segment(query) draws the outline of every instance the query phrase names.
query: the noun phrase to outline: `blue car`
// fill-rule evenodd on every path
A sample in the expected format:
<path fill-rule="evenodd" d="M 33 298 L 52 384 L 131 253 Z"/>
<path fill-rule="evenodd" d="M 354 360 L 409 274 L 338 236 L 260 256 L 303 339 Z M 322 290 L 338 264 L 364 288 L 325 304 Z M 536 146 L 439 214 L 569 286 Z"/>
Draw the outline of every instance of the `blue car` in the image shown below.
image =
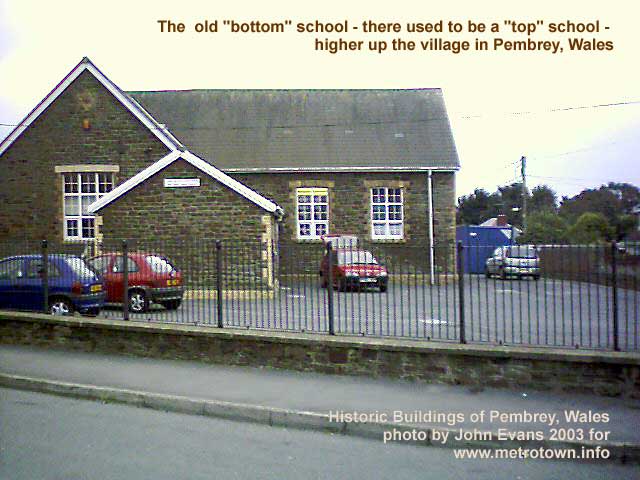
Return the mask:
<path fill-rule="evenodd" d="M 97 315 L 104 304 L 105 294 L 102 279 L 80 257 L 68 255 L 48 255 L 48 312 L 54 315 L 69 315 L 76 311 L 88 315 Z M 8 309 L 42 311 L 44 306 L 44 295 L 43 280 L 44 272 L 42 255 L 21 255 L 0 259 L 0 309 Z"/>

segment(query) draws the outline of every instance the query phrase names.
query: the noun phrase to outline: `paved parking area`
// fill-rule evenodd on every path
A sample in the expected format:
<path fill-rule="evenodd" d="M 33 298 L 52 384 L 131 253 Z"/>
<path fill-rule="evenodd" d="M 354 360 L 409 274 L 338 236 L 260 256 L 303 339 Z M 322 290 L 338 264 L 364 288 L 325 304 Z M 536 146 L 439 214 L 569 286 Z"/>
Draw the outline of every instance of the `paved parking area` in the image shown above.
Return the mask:
<path fill-rule="evenodd" d="M 487 279 L 481 275 L 466 275 L 464 279 L 465 333 L 467 341 L 513 344 L 521 344 L 613 349 L 614 300 L 611 287 L 586 283 L 543 278 L 539 280 Z M 388 292 L 381 293 L 374 289 L 362 291 L 333 292 L 334 330 L 338 333 L 374 336 L 391 336 L 456 341 L 460 338 L 460 299 L 458 285 L 452 282 L 433 286 L 398 281 L 390 283 Z M 222 307 L 224 325 L 234 327 L 329 332 L 328 292 L 314 279 L 306 282 L 281 283 L 279 290 L 269 295 L 247 292 L 242 295 L 225 295 Z M 169 312 L 158 306 L 145 314 L 131 315 L 131 320 L 217 325 L 217 303 L 214 292 L 206 292 L 200 299 L 185 299 L 178 310 Z M 640 292 L 618 288 L 617 300 L 619 344 L 622 350 L 640 350 L 638 319 Z M 121 310 L 108 308 L 100 315 L 112 317 L 121 317 Z"/>

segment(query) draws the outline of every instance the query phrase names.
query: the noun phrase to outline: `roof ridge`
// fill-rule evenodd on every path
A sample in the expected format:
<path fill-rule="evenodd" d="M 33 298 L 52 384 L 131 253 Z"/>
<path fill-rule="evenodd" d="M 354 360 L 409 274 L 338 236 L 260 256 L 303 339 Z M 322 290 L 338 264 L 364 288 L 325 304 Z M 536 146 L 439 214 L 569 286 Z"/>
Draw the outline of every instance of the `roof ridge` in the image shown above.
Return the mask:
<path fill-rule="evenodd" d="M 142 90 L 136 90 L 126 91 L 127 94 L 164 93 L 197 92 L 409 92 L 432 91 L 442 91 L 442 87 L 410 87 L 408 88 L 198 88 L 176 89 Z"/>

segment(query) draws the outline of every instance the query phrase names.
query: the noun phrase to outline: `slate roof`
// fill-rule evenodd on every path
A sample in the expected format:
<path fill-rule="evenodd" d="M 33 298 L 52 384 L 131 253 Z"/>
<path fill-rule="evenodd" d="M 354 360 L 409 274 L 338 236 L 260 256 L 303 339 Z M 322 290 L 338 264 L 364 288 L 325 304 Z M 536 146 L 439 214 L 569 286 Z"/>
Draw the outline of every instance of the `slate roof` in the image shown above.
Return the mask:
<path fill-rule="evenodd" d="M 439 169 L 452 170 L 460 167 L 441 89 L 416 89 L 412 90 L 206 90 L 127 92 L 159 122 L 163 123 L 191 151 L 224 171 L 262 171 L 411 170 Z"/>
<path fill-rule="evenodd" d="M 264 209 L 279 216 L 283 211 L 278 205 L 254 191 L 187 150 L 167 129 L 165 125 L 160 124 L 133 98 L 125 93 L 99 70 L 88 58 L 84 57 L 28 115 L 5 139 L 0 142 L 0 157 L 28 128 L 83 72 L 88 71 L 134 116 L 158 138 L 171 151 L 167 155 L 125 182 L 107 195 L 90 205 L 89 210 L 93 213 L 130 190 L 174 161 L 181 158 Z"/>

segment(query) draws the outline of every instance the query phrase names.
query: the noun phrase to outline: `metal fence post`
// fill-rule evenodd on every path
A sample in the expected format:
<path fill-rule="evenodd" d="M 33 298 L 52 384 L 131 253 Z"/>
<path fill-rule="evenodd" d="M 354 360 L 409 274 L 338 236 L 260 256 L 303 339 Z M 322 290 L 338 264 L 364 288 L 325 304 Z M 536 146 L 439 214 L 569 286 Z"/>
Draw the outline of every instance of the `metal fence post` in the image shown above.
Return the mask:
<path fill-rule="evenodd" d="M 219 239 L 216 242 L 216 279 L 217 301 L 217 324 L 219 328 L 223 328 L 223 301 L 222 278 L 223 273 L 222 270 L 222 243 Z"/>
<path fill-rule="evenodd" d="M 129 320 L 129 299 L 128 264 L 128 244 L 126 240 L 122 240 L 122 245 L 123 269 L 123 296 L 122 300 L 123 304 L 123 318 L 125 321 Z"/>
<path fill-rule="evenodd" d="M 611 281 L 612 287 L 613 333 L 613 343 L 615 351 L 619 351 L 619 337 L 618 314 L 617 289 L 617 266 L 616 261 L 617 249 L 617 245 L 614 240 L 611 245 L 611 253 L 612 275 Z"/>
<path fill-rule="evenodd" d="M 49 298 L 48 275 L 48 244 L 47 240 L 42 240 L 41 244 L 42 264 L 42 271 L 43 293 L 43 310 L 46 314 L 49 309 L 49 303 L 48 296 Z"/>
<path fill-rule="evenodd" d="M 332 247 L 330 241 L 327 245 L 327 262 L 328 266 L 327 271 L 327 309 L 328 319 L 329 335 L 335 335 L 334 324 L 333 282 L 333 252 Z"/>
<path fill-rule="evenodd" d="M 459 305 L 460 331 L 460 344 L 466 344 L 465 327 L 465 316 L 464 293 L 464 271 L 463 252 L 464 248 L 462 243 L 460 240 L 457 244 L 457 263 L 458 283 Z"/>

